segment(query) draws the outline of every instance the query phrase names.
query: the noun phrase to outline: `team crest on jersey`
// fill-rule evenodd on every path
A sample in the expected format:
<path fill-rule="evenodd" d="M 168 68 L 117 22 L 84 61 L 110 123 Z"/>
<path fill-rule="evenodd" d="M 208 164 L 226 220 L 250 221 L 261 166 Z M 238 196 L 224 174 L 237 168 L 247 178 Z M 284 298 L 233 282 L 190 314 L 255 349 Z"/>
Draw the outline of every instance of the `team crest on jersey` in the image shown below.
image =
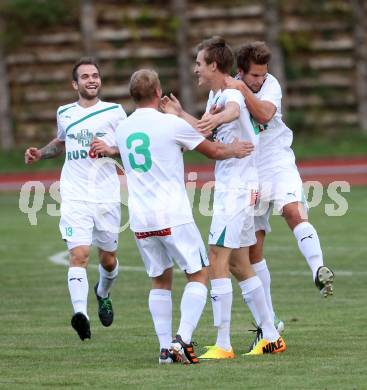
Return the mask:
<path fill-rule="evenodd" d="M 87 129 L 82 129 L 82 130 L 75 135 L 76 134 L 68 134 L 67 136 L 71 139 L 77 140 L 78 144 L 80 144 L 84 147 L 89 147 L 93 139 L 94 135 L 94 134 Z M 101 132 L 96 132 L 95 136 L 98 137 L 102 137 L 107 133 Z"/>

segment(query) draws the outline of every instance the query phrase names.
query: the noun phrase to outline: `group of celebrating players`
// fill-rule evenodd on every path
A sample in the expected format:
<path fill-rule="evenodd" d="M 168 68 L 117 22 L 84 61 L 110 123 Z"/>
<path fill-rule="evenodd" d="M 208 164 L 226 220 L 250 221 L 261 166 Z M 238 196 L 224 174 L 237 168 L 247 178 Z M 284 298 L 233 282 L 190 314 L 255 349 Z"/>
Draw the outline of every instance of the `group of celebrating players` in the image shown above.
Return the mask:
<path fill-rule="evenodd" d="M 263 251 L 265 237 L 270 231 L 269 219 L 273 209 L 281 214 L 294 234 L 301 252 L 311 269 L 313 281 L 325 298 L 333 293 L 334 272 L 324 264 L 318 233 L 307 218 L 307 206 L 291 146 L 293 135 L 282 119 L 281 106 L 282 93 L 278 80 L 267 72 L 271 54 L 264 41 L 244 44 L 235 54 L 223 38 L 215 37 L 199 43 L 194 71 L 200 87 L 210 91 L 205 114 L 199 119 L 187 113 L 173 94 L 163 97 L 159 76 L 154 70 L 140 69 L 131 76 L 129 90 L 137 108 L 128 118 L 120 105 L 99 100 L 101 81 L 99 66 L 93 59 L 84 58 L 75 64 L 72 73 L 72 86 L 78 94 L 78 101 L 61 107 L 57 111 L 57 136 L 44 148 L 29 147 L 24 154 L 27 164 L 66 153 L 60 181 L 61 203 L 60 231 L 70 253 L 70 266 L 68 272 L 68 285 L 74 312 L 70 323 L 82 340 L 92 337 L 87 309 L 88 288 L 87 267 L 92 243 L 98 247 L 100 277 L 94 288 L 100 321 L 105 327 L 113 323 L 113 310 L 110 292 L 119 272 L 119 263 L 116 256 L 120 223 L 120 185 L 113 157 L 120 155 L 127 179 L 129 219 L 138 249 L 152 283 L 149 298 L 149 306 L 160 347 L 159 364 L 177 363 L 196 364 L 202 359 L 230 359 L 235 357 L 230 338 L 231 309 L 233 296 L 231 274 L 237 279 L 244 300 L 251 312 L 257 327 L 256 336 L 245 355 L 256 355 L 284 352 L 287 346 L 281 334 L 285 325 L 274 313 L 270 289 L 271 279 Z M 185 188 L 183 154 L 184 150 L 195 150 L 216 161 L 213 213 L 208 242 L 208 254 L 194 219 Z M 214 325 L 217 330 L 217 341 L 197 358 L 192 343 L 192 335 L 197 326 L 207 300 L 207 287 L 209 279 Z M 174 261 L 186 275 L 187 281 L 181 300 L 181 318 L 176 335 L 172 338 L 172 300 L 171 295 Z M 236 57 L 237 73 L 234 79 L 230 74 Z"/>

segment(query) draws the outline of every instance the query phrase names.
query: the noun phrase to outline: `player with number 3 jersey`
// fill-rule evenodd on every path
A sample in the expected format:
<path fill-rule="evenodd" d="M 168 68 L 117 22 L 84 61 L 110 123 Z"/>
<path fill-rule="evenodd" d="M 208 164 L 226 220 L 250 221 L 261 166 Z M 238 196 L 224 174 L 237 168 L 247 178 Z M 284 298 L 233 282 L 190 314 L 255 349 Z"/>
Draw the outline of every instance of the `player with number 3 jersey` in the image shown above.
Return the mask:
<path fill-rule="evenodd" d="M 165 364 L 177 361 L 188 364 L 198 363 L 191 341 L 192 334 L 196 327 L 206 303 L 208 274 L 207 269 L 208 261 L 203 241 L 194 222 L 190 205 L 185 188 L 184 175 L 183 150 L 196 150 L 211 158 L 220 159 L 246 157 L 253 149 L 252 143 L 235 141 L 228 144 L 214 143 L 207 140 L 186 121 L 170 114 L 164 114 L 158 111 L 162 93 L 157 72 L 143 68 L 133 74 L 130 81 L 130 93 L 138 107 L 125 121 L 121 122 L 117 131 L 117 141 L 127 178 L 129 197 L 128 204 L 130 219 L 130 226 L 135 235 L 136 242 L 148 274 L 152 280 L 152 288 L 149 295 L 149 307 L 160 346 L 159 363 Z M 184 271 L 188 280 L 181 301 L 181 321 L 176 335 L 172 341 L 172 306 L 171 293 L 174 261 Z"/>

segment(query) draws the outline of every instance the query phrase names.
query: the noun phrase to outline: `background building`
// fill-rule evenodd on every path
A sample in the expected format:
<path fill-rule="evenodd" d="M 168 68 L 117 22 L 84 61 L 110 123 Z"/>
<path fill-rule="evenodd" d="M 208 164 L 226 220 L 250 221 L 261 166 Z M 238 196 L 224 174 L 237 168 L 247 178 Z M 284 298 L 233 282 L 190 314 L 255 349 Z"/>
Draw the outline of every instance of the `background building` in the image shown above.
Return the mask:
<path fill-rule="evenodd" d="M 104 85 L 102 98 L 119 102 L 130 112 L 134 108 L 128 94 L 128 80 L 133 71 L 141 67 L 153 67 L 159 72 L 165 92 L 172 91 L 180 97 L 186 110 L 199 114 L 203 112 L 206 95 L 196 93 L 195 80 L 192 71 L 196 43 L 213 35 L 223 35 L 234 48 L 249 40 L 265 40 L 273 50 L 271 72 L 279 78 L 283 88 L 287 122 L 303 142 L 303 134 L 321 139 L 325 145 L 332 140 L 334 148 L 355 138 L 358 144 L 367 139 L 367 51 L 366 4 L 360 0 L 305 0 L 298 2 L 287 0 L 235 1 L 215 0 L 194 1 L 190 0 L 150 1 L 87 0 L 58 2 L 51 0 L 2 0 L 0 7 L 1 14 L 0 85 L 0 140 L 2 149 L 10 149 L 32 143 L 42 143 L 50 138 L 55 128 L 55 111 L 58 106 L 75 98 L 69 84 L 71 65 L 81 56 L 86 54 L 96 56 L 101 63 Z"/>

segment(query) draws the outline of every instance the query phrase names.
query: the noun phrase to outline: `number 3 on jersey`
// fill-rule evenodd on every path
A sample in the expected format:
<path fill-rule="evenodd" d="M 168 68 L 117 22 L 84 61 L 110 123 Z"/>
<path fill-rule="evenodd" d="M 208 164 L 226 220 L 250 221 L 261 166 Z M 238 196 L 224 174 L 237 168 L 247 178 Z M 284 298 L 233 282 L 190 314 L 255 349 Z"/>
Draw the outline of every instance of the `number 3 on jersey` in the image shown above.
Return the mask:
<path fill-rule="evenodd" d="M 151 169 L 152 165 L 152 160 L 150 150 L 149 151 L 150 141 L 149 136 L 145 133 L 141 132 L 137 132 L 132 134 L 127 138 L 126 143 L 128 149 L 131 150 L 133 145 L 132 145 L 135 140 L 140 142 L 133 148 L 132 153 L 128 154 L 130 164 L 133 170 L 140 172 L 146 172 Z M 144 156 L 144 162 L 140 164 L 136 162 L 138 155 Z"/>

